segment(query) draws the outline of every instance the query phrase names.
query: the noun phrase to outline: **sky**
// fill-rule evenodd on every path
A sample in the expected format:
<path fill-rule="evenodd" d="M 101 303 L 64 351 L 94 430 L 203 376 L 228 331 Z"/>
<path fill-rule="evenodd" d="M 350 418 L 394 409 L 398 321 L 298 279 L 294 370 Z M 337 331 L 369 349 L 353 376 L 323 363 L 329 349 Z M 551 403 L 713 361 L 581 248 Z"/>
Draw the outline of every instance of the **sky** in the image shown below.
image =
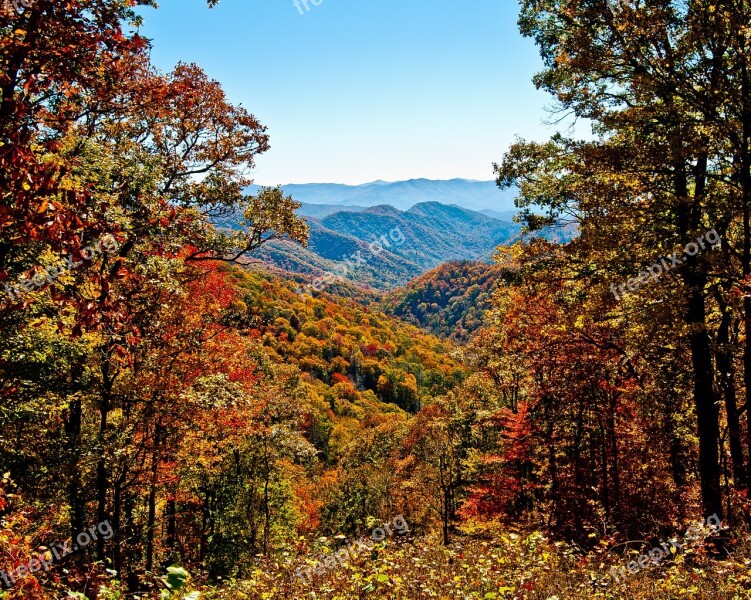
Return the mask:
<path fill-rule="evenodd" d="M 196 63 L 223 86 L 231 102 L 243 105 L 268 127 L 272 149 L 258 158 L 253 178 L 262 185 L 317 182 L 358 184 L 376 180 L 396 181 L 416 178 L 492 180 L 493 167 L 516 137 L 545 140 L 555 131 L 547 124 L 552 98 L 535 88 L 530 79 L 543 66 L 533 42 L 519 35 L 515 0 L 307 0 L 307 10 L 301 0 L 297 9 L 293 0 L 221 0 L 216 8 L 208 10 L 205 0 L 160 0 L 158 10 L 142 9 L 145 22 L 140 32 L 153 41 L 152 63 L 167 72 L 178 62 Z"/>

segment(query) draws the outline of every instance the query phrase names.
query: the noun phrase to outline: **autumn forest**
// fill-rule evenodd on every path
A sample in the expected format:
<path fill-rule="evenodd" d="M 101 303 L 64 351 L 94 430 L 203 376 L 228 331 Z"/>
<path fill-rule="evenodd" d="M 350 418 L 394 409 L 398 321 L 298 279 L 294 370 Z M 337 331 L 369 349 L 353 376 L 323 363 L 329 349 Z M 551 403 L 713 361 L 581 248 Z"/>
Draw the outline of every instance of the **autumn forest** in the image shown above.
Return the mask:
<path fill-rule="evenodd" d="M 6 0 L 0 10 L 0 599 L 422 599 L 751 598 L 751 3 L 741 0 L 519 0 L 517 29 L 540 56 L 534 85 L 545 93 L 554 115 L 588 123 L 587 136 L 564 131 L 536 141 L 520 136 L 487 167 L 499 193 L 514 192 L 518 231 L 487 216 L 455 235 L 495 247 L 489 260 L 468 256 L 440 263 L 417 241 L 436 207 L 426 206 L 404 214 L 378 208 L 363 212 L 385 234 L 379 243 L 332 250 L 353 271 L 367 268 L 367 281 L 389 280 L 389 291 L 314 269 L 282 269 L 261 260 L 270 249 L 285 260 L 298 248 L 305 260 L 346 239 L 330 229 L 352 215 L 302 215 L 306 207 L 283 187 L 253 187 L 253 171 L 274 140 L 274 130 L 198 65 L 183 61 L 167 72 L 152 63 L 150 40 L 139 32 L 151 0 Z M 401 285 L 400 275 L 423 274 Z"/>

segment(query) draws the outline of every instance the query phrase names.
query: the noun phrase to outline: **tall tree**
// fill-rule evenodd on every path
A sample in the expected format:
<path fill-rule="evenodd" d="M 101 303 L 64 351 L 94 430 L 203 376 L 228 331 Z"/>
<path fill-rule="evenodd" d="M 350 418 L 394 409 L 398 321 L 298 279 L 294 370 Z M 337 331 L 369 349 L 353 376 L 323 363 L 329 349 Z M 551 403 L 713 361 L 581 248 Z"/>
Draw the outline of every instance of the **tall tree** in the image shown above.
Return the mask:
<path fill-rule="evenodd" d="M 607 3 L 578 0 L 523 1 L 520 23 L 523 33 L 536 39 L 547 68 L 536 77 L 536 83 L 556 96 L 562 110 L 592 121 L 598 139 L 584 144 L 558 138 L 547 144 L 517 144 L 499 168 L 499 184 L 520 183 L 525 205 L 545 205 L 551 220 L 567 214 L 577 222 L 581 231 L 580 260 L 591 259 L 590 280 L 615 285 L 715 227 L 725 243 L 727 228 L 741 216 L 743 203 L 733 190 L 726 165 L 740 164 L 736 122 L 730 118 L 744 106 L 737 73 L 744 70 L 728 60 L 728 56 L 744 56 L 746 39 L 740 40 L 732 25 L 745 9 L 740 3 L 693 1 L 685 4 L 661 0 L 647 5 L 624 3 L 623 11 L 612 11 Z M 683 335 L 690 350 L 704 513 L 723 514 L 719 451 L 719 412 L 714 390 L 716 374 L 712 350 L 717 328 L 710 296 L 721 280 L 716 257 L 705 247 L 702 252 L 682 257 L 679 269 L 663 279 L 673 285 L 685 325 Z M 534 226 L 544 223 L 530 214 L 529 223 Z M 638 259 L 629 265 L 625 259 Z"/>

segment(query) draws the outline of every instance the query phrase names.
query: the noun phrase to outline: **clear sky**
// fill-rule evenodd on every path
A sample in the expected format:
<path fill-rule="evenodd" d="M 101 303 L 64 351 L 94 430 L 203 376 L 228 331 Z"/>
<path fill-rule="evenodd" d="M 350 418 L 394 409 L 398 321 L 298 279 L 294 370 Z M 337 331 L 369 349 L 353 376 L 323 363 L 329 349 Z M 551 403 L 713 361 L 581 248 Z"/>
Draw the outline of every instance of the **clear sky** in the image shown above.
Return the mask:
<path fill-rule="evenodd" d="M 551 98 L 535 89 L 530 79 L 542 66 L 534 44 L 517 33 L 517 4 L 514 0 L 314 0 L 297 10 L 292 0 L 222 0 L 216 8 L 208 10 L 205 0 L 159 0 L 159 10 L 144 9 L 145 25 L 141 32 L 153 40 L 152 60 L 160 69 L 169 70 L 179 61 L 197 63 L 212 77 L 220 81 L 232 102 L 243 104 L 269 128 L 272 149 L 258 159 L 255 181 L 267 185 L 316 182 L 362 183 L 379 179 L 391 181 L 415 178 L 448 179 L 456 177 L 492 180 L 492 162 L 499 159 L 515 136 L 545 140 L 553 130 L 544 124 Z"/>

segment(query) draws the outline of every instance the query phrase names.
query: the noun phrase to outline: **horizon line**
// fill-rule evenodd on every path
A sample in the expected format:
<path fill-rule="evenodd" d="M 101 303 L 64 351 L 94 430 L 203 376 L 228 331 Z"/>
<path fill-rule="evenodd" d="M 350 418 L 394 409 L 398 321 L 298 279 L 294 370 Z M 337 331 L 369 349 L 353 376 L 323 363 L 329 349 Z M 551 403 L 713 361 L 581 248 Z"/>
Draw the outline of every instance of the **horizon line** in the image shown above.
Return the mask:
<path fill-rule="evenodd" d="M 402 180 L 388 181 L 379 179 L 362 183 L 356 183 L 352 184 L 337 182 L 326 181 L 322 182 L 306 182 L 298 183 L 288 182 L 284 184 L 271 185 L 259 183 L 255 181 L 250 185 L 256 185 L 262 187 L 283 187 L 291 185 L 336 185 L 350 187 L 361 187 L 374 184 L 386 184 L 407 183 L 415 181 L 426 181 L 442 183 L 444 182 L 463 181 L 473 183 L 495 183 L 495 179 L 487 180 L 482 180 L 458 177 L 447 179 L 434 179 L 420 177 Z"/>

